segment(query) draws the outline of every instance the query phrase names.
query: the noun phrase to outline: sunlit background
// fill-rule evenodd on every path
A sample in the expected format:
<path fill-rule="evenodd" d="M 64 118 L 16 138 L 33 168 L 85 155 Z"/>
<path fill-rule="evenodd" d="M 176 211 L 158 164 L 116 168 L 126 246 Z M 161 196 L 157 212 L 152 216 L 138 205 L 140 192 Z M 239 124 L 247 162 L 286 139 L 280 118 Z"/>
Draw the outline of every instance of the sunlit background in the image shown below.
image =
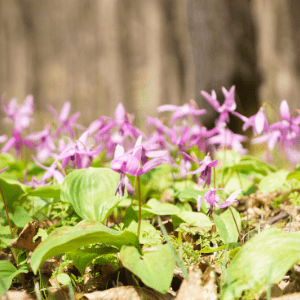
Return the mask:
<path fill-rule="evenodd" d="M 213 111 L 200 94 L 200 90 L 217 90 L 219 101 L 223 101 L 221 86 L 228 88 L 236 84 L 237 111 L 248 116 L 255 113 L 262 101 L 273 102 L 278 114 L 281 100 L 286 99 L 292 109 L 299 106 L 300 46 L 300 2 L 290 0 L 146 0 L 100 0 L 94 1 L 72 0 L 0 0 L 0 94 L 6 93 L 8 100 L 15 96 L 21 104 L 29 93 L 34 95 L 37 120 L 33 126 L 35 130 L 41 130 L 51 116 L 47 109 L 49 103 L 59 111 L 66 100 L 72 103 L 71 112 L 81 111 L 80 124 L 87 125 L 101 115 L 113 116 L 117 103 L 122 102 L 128 112 L 135 114 L 135 123 L 141 127 L 146 115 L 157 116 L 156 108 L 160 105 L 169 103 L 180 105 L 192 99 L 196 100 L 200 108 L 208 108 L 209 112 L 203 121 L 206 126 L 213 123 Z M 271 110 L 270 116 L 275 117 Z"/>

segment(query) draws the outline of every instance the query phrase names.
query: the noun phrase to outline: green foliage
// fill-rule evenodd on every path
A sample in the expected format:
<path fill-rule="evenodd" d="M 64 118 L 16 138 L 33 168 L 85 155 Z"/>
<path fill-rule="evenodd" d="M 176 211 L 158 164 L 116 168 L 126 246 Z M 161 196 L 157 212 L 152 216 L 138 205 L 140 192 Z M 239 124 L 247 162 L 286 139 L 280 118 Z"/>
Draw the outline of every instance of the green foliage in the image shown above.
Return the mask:
<path fill-rule="evenodd" d="M 6 293 L 12 283 L 12 279 L 16 277 L 21 273 L 28 273 L 29 270 L 28 265 L 24 264 L 18 269 L 11 263 L 8 261 L 0 261 L 0 295 L 2 295 Z"/>
<path fill-rule="evenodd" d="M 158 245 L 151 248 L 145 253 L 141 254 L 139 250 L 135 247 L 131 246 L 122 246 L 120 253 L 120 259 L 123 265 L 142 280 L 144 284 L 162 293 L 166 293 L 170 286 L 173 276 L 173 271 L 175 267 L 175 261 L 168 245 Z"/>
<path fill-rule="evenodd" d="M 120 176 L 119 174 L 107 168 L 95 168 L 91 167 L 84 169 L 76 170 L 66 176 L 61 188 L 61 200 L 72 204 L 77 214 L 83 219 L 91 219 L 103 223 L 120 201 L 119 196 L 115 196 L 115 192 Z"/>
<path fill-rule="evenodd" d="M 41 243 L 34 251 L 31 258 L 31 265 L 32 269 L 36 275 L 36 273 L 41 263 L 47 259 L 57 255 L 63 254 L 80 248 L 80 247 L 95 243 L 108 243 L 120 249 L 122 245 L 131 244 L 139 249 L 139 243 L 136 235 L 127 231 L 122 232 L 111 229 L 98 222 L 91 220 L 85 220 L 72 227 L 61 227 L 53 231 L 46 240 Z"/>
<path fill-rule="evenodd" d="M 286 182 L 285 180 L 289 172 L 285 170 L 279 170 L 279 171 L 272 173 L 264 177 L 260 182 L 258 186 L 260 191 L 263 192 L 272 192 L 279 189 L 283 187 L 284 184 L 286 184 Z"/>
<path fill-rule="evenodd" d="M 252 289 L 254 292 L 258 292 L 268 284 L 276 283 L 281 279 L 294 263 L 296 263 L 300 258 L 300 236 L 299 232 L 291 233 L 283 232 L 277 229 L 268 229 L 270 230 L 265 230 L 247 242 L 239 251 L 235 256 L 226 271 L 226 281 L 223 290 L 223 300 L 230 300 L 240 296 L 243 291 Z"/>
<path fill-rule="evenodd" d="M 181 223 L 185 223 L 190 226 L 202 227 L 206 227 L 207 226 L 211 227 L 213 224 L 210 220 L 205 214 L 198 212 L 187 212 L 186 211 L 182 212 L 178 213 L 180 214 L 172 215 L 172 220 L 174 229 L 176 229 Z"/>
<path fill-rule="evenodd" d="M 223 213 L 219 216 L 213 213 L 213 217 L 216 227 L 217 230 L 224 241 L 225 245 L 226 244 L 238 241 L 239 233 L 237 229 L 237 226 L 240 232 L 241 228 L 241 221 L 239 213 L 232 207 L 230 207 Z"/>

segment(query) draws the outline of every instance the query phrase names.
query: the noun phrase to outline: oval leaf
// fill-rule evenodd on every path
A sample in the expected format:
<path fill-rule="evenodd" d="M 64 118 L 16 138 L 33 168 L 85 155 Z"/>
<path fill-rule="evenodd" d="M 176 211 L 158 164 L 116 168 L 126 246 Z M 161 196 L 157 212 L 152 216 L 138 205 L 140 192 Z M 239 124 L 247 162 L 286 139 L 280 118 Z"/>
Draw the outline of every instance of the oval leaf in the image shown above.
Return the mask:
<path fill-rule="evenodd" d="M 265 230 L 247 242 L 239 251 L 235 256 L 228 268 L 226 274 L 227 281 L 225 286 L 223 289 L 223 295 L 222 299 L 227 300 L 238 298 L 244 290 L 253 289 L 258 292 L 269 284 L 278 283 L 286 273 L 300 258 L 300 235 L 298 232 L 294 233 L 283 232 L 277 229 L 268 229 L 270 230 Z"/>
<path fill-rule="evenodd" d="M 137 236 L 134 233 L 125 231 L 125 232 L 113 230 L 98 222 L 93 220 L 85 220 L 72 227 L 61 227 L 52 232 L 45 241 L 42 242 L 35 250 L 31 258 L 31 267 L 35 274 L 43 261 L 54 256 L 73 251 L 81 247 L 94 243 L 107 243 L 115 246 L 120 249 L 122 245 L 130 244 L 139 248 L 139 244 Z"/>
<path fill-rule="evenodd" d="M 138 249 L 132 246 L 125 246 L 121 248 L 120 254 L 120 258 L 124 267 L 140 278 L 144 284 L 158 291 L 163 294 L 167 292 L 170 286 L 173 277 L 173 273 L 175 266 L 175 261 L 168 245 L 158 245 L 150 249 L 154 251 L 145 253 L 144 255 L 141 255 Z"/>
<path fill-rule="evenodd" d="M 172 220 L 174 228 L 175 229 L 182 223 L 187 223 L 189 227 L 190 226 L 201 227 L 212 226 L 213 223 L 210 220 L 205 214 L 198 212 L 189 212 L 185 211 L 176 215 L 172 215 Z"/>
<path fill-rule="evenodd" d="M 270 174 L 264 177 L 260 182 L 258 186 L 260 191 L 263 192 L 272 192 L 280 188 L 284 185 L 286 178 L 289 173 L 288 171 L 284 170 L 280 170 L 278 171 Z"/>
<path fill-rule="evenodd" d="M 72 204 L 76 213 L 84 219 L 92 219 L 100 222 L 104 222 L 108 216 L 113 210 L 114 208 L 121 200 L 120 196 L 115 196 L 115 192 L 120 178 L 120 175 L 108 168 L 96 168 L 91 167 L 84 169 L 76 170 L 66 176 L 62 184 L 61 193 L 61 200 Z"/>
<path fill-rule="evenodd" d="M 232 207 L 229 209 L 228 209 L 223 213 L 219 216 L 213 213 L 213 217 L 215 222 L 216 228 L 225 242 L 225 244 L 230 243 L 237 242 L 239 234 L 236 227 L 236 223 L 237 223 L 239 231 L 241 230 L 241 219 L 239 213 Z M 232 215 L 230 211 L 231 210 L 234 216 L 235 220 L 235 222 Z"/>

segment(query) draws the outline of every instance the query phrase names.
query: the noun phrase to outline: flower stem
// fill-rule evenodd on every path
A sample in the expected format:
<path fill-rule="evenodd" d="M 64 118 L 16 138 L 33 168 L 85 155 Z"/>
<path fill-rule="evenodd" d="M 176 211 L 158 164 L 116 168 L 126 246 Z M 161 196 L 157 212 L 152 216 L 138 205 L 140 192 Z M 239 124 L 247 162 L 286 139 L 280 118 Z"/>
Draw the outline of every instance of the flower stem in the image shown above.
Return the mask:
<path fill-rule="evenodd" d="M 140 239 L 140 235 L 141 221 L 141 204 L 142 206 L 141 199 L 141 195 L 140 182 L 140 178 L 141 177 L 137 176 L 138 187 L 138 191 L 139 205 L 138 221 L 138 229 L 137 233 L 138 239 Z"/>
<path fill-rule="evenodd" d="M 238 227 L 237 223 L 231 208 L 229 205 L 228 207 L 231 213 L 237 229 L 238 234 L 238 238 L 241 243 L 242 246 L 243 244 L 243 240 L 242 242 L 240 231 Z"/>

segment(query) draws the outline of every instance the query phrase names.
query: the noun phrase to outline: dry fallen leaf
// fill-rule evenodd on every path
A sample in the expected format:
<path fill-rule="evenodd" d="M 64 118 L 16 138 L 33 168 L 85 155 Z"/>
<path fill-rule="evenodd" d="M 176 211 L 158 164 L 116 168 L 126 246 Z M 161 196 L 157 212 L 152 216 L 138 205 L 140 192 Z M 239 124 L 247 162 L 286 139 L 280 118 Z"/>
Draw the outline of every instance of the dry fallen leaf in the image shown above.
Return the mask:
<path fill-rule="evenodd" d="M 124 286 L 122 287 L 118 287 L 109 289 L 105 291 L 99 291 L 88 294 L 84 294 L 84 297 L 80 299 L 106 300 L 129 300 L 127 299 L 136 300 L 172 300 L 175 298 L 169 294 L 162 294 L 158 292 L 147 287 L 140 288 L 135 286 Z"/>
<path fill-rule="evenodd" d="M 41 243 L 41 239 L 40 237 L 34 242 L 32 241 L 34 236 L 36 235 L 38 231 L 38 227 L 36 223 L 37 222 L 28 222 L 20 234 L 15 240 L 11 242 L 9 246 L 11 247 L 20 249 L 24 251 L 34 251 L 39 244 Z"/>
<path fill-rule="evenodd" d="M 175 300 L 187 300 L 185 299 L 194 300 L 216 300 L 217 298 L 216 292 L 215 275 L 214 271 L 210 268 L 207 268 L 203 274 L 201 274 L 200 270 L 190 268 L 188 274 L 189 276 L 189 280 L 184 279 L 181 285 Z"/>
<path fill-rule="evenodd" d="M 300 293 L 292 293 L 294 294 L 289 294 L 279 297 L 272 297 L 271 300 L 300 300 Z"/>
<path fill-rule="evenodd" d="M 24 291 L 23 292 L 17 291 L 7 291 L 6 293 L 7 297 L 4 295 L 0 295 L 0 300 L 8 300 L 6 299 L 13 300 L 29 300 L 36 299 L 32 297 Z"/>

